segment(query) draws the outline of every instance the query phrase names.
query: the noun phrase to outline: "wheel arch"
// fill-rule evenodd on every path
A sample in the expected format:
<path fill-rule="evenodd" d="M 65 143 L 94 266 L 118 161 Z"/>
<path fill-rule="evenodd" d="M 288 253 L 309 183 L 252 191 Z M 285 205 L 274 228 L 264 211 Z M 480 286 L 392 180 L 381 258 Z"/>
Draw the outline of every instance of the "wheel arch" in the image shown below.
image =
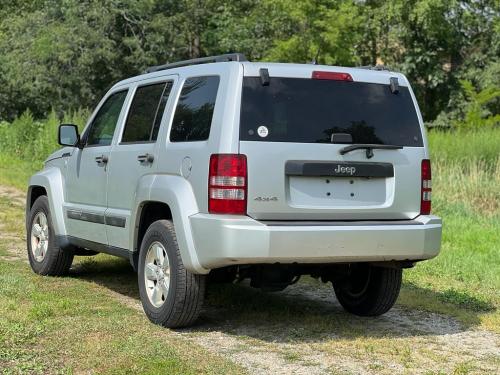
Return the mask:
<path fill-rule="evenodd" d="M 147 180 L 139 184 L 136 196 L 135 212 L 131 215 L 131 234 L 130 242 L 133 252 L 132 261 L 135 268 L 142 239 L 150 224 L 157 220 L 164 219 L 173 221 L 182 260 L 186 269 L 195 274 L 206 274 L 210 271 L 202 267 L 198 259 L 191 230 L 190 216 L 199 212 L 194 193 L 189 182 L 181 176 L 163 175 L 156 175 L 153 179 L 150 175 Z"/>
<path fill-rule="evenodd" d="M 50 213 L 52 218 L 52 224 L 56 235 L 65 235 L 66 233 L 63 210 L 64 199 L 63 182 L 63 178 L 59 169 L 57 168 L 48 168 L 39 172 L 32 176 L 29 182 L 26 200 L 26 223 L 29 217 L 29 213 L 35 201 L 41 196 L 46 195 L 49 202 Z"/>
<path fill-rule="evenodd" d="M 141 244 L 145 234 L 150 225 L 155 221 L 164 219 L 168 220 L 172 220 L 172 215 L 170 207 L 167 203 L 159 201 L 148 200 L 140 202 L 135 216 L 135 224 L 133 230 L 133 240 L 132 244 L 133 248 L 133 255 L 131 261 L 134 269 L 137 269 L 138 263 L 138 256 Z"/>
<path fill-rule="evenodd" d="M 36 200 L 37 199 L 41 196 L 47 196 L 47 191 L 45 187 L 44 186 L 36 185 L 32 185 L 28 187 L 28 190 L 26 200 L 26 207 L 27 211 L 31 210 L 31 208 Z"/>

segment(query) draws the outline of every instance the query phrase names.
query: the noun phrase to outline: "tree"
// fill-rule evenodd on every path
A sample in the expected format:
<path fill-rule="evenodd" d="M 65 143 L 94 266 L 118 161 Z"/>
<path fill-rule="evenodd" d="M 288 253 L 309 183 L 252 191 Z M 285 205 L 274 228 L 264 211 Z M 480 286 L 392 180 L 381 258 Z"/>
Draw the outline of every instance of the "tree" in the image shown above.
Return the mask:
<path fill-rule="evenodd" d="M 352 66 L 358 64 L 359 60 L 355 50 L 361 39 L 360 30 L 362 19 L 359 13 L 359 9 L 353 1 L 311 0 L 300 1 L 280 0 L 262 4 L 264 9 L 278 8 L 281 15 L 279 27 L 275 32 L 275 38 L 274 43 L 270 43 L 263 57 L 267 60 L 289 62 L 309 62 L 314 61 L 324 64 Z"/>
<path fill-rule="evenodd" d="M 465 116 L 460 120 L 455 122 L 455 125 L 460 129 L 479 129 L 485 127 L 491 127 L 500 124 L 500 114 L 492 114 L 486 107 L 487 104 L 499 98 L 500 98 L 500 87 L 491 86 L 478 91 L 474 87 L 470 81 L 462 80 L 460 83 L 465 93 L 467 101 L 465 108 Z"/>
<path fill-rule="evenodd" d="M 37 117 L 43 117 L 53 108 L 60 112 L 81 107 L 93 107 L 106 90 L 117 80 L 143 72 L 147 66 L 210 54 L 214 52 L 222 52 L 219 42 L 229 34 L 216 27 L 220 21 L 219 12 L 223 11 L 225 20 L 235 27 L 239 12 L 247 10 L 254 2 L 209 1 L 191 0 L 171 1 L 155 0 L 105 0 L 101 2 L 86 0 L 39 0 L 30 2 L 14 1 L 0 6 L 0 14 L 5 15 L 0 21 L 0 95 L 2 102 L 0 109 L 0 118 L 12 119 L 28 108 Z"/>
<path fill-rule="evenodd" d="M 148 66 L 203 56 L 233 52 L 244 52 L 251 60 L 307 63 L 314 60 L 323 64 L 353 66 L 383 63 L 406 74 L 413 86 L 425 120 L 452 123 L 462 118 L 466 99 L 460 80 L 470 81 L 479 91 L 500 85 L 500 5 L 497 0 L 315 0 L 101 0 L 7 0 L 0 3 L 0 120 L 11 119 L 29 109 L 36 118 L 46 116 L 53 107 L 58 113 L 81 107 L 92 107 L 115 81 L 143 72 Z M 500 98 L 485 103 L 485 108 L 494 114 L 500 111 Z"/>

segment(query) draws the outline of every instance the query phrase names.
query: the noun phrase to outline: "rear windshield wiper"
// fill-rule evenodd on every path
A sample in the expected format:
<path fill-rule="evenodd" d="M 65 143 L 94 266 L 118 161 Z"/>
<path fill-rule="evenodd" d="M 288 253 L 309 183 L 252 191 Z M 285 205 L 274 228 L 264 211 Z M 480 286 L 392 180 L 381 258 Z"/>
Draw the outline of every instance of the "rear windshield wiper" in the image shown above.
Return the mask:
<path fill-rule="evenodd" d="M 349 152 L 360 149 L 366 149 L 366 156 L 368 159 L 372 157 L 373 157 L 373 149 L 380 149 L 391 150 L 402 149 L 403 147 L 404 146 L 392 145 L 370 144 L 354 144 L 342 148 L 339 152 L 342 156 L 343 155 Z"/>

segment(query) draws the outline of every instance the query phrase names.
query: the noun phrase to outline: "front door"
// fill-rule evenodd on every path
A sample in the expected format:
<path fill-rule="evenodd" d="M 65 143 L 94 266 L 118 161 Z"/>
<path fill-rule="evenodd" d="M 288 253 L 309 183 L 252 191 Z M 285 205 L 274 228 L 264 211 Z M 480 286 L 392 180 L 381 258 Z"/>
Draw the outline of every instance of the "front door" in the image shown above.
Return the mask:
<path fill-rule="evenodd" d="M 102 103 L 82 137 L 83 149 L 76 148 L 69 159 L 66 167 L 65 190 L 65 218 L 68 235 L 82 239 L 104 244 L 108 243 L 107 239 L 104 214 L 107 206 L 107 175 L 110 152 L 116 126 L 122 116 L 122 108 L 127 95 L 127 90 L 121 90 L 110 94 Z"/>
<path fill-rule="evenodd" d="M 107 198 L 108 208 L 106 212 L 106 228 L 109 245 L 120 248 L 132 249 L 129 239 L 131 216 L 135 202 L 136 192 L 156 170 L 158 165 L 158 145 L 166 142 L 158 138 L 162 122 L 167 123 L 166 113 L 172 113 L 167 108 L 173 104 L 168 101 L 176 76 L 167 76 L 137 83 L 135 87 L 130 87 L 134 94 L 118 141 L 113 145 L 108 165 L 108 194 Z"/>

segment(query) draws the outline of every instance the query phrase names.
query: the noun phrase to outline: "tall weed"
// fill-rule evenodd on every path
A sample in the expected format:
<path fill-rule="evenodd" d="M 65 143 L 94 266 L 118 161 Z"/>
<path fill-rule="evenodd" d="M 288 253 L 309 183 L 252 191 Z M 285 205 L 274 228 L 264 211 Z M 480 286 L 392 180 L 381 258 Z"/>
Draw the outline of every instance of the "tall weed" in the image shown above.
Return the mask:
<path fill-rule="evenodd" d="M 458 205 L 466 210 L 471 210 L 483 215 L 488 216 L 495 215 L 500 213 L 500 159 L 496 158 L 496 162 L 487 162 L 477 158 L 473 158 L 463 163 L 441 160 L 433 164 L 433 205 L 436 212 L 447 212 L 452 205 L 456 208 Z"/>
<path fill-rule="evenodd" d="M 471 210 L 483 215 L 489 216 L 500 214 L 500 128 L 494 128 L 480 131 L 462 131 L 450 132 L 432 131 L 429 135 L 430 150 L 433 167 L 433 205 L 437 213 L 449 211 L 452 206 L 456 209 L 461 207 L 466 212 Z"/>
<path fill-rule="evenodd" d="M 89 110 L 80 110 L 66 114 L 63 119 L 59 119 L 53 111 L 46 119 L 42 121 L 34 119 L 30 111 L 25 112 L 11 123 L 4 122 L 0 123 L 0 152 L 24 160 L 36 162 L 42 161 L 51 153 L 55 150 L 60 147 L 57 143 L 57 132 L 58 126 L 61 122 L 77 124 L 81 130 L 87 120 L 89 114 Z"/>
<path fill-rule="evenodd" d="M 494 128 L 472 131 L 446 131 L 432 130 L 428 134 L 432 163 L 448 163 L 455 162 L 465 164 L 473 159 L 479 162 L 484 162 L 487 167 L 491 170 L 495 168 L 500 152 L 500 127 Z"/>
<path fill-rule="evenodd" d="M 470 210 L 489 216 L 494 215 L 500 212 L 500 127 L 481 130 L 471 131 L 429 131 L 429 142 L 433 165 L 434 203 L 435 212 L 439 214 L 449 210 L 452 205 L 454 209 L 462 207 L 465 211 Z M 0 123 L 0 154 L 6 155 L 20 159 L 34 164 L 38 167 L 47 156 L 59 147 L 57 143 L 57 129 L 60 122 L 77 124 L 81 130 L 89 115 L 89 110 L 81 110 L 67 114 L 61 119 L 53 112 L 43 121 L 35 120 L 29 110 L 11 123 Z"/>

